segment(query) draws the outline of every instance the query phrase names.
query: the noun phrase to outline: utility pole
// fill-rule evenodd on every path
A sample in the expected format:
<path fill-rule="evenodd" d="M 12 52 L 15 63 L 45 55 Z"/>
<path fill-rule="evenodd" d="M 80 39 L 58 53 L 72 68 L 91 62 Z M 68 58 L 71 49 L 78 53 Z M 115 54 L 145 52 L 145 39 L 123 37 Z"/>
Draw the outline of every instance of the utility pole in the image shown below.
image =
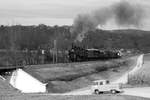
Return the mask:
<path fill-rule="evenodd" d="M 54 44 L 55 52 L 55 63 L 57 63 L 57 40 L 54 40 Z"/>
<path fill-rule="evenodd" d="M 57 40 L 54 40 L 54 44 L 53 53 L 53 63 L 57 63 L 58 59 L 57 54 Z"/>

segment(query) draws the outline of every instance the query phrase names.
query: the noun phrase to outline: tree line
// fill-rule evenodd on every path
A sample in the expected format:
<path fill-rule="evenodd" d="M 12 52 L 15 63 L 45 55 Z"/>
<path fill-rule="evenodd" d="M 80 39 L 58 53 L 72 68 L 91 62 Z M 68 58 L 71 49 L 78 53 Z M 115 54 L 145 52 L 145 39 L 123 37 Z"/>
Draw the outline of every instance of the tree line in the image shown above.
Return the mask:
<path fill-rule="evenodd" d="M 150 41 L 149 43 L 150 37 L 150 31 L 134 30 L 114 30 L 112 31 L 97 29 L 90 31 L 87 32 L 85 37 L 82 42 L 74 42 L 74 41 L 76 37 L 79 33 L 74 34 L 70 31 L 72 27 L 73 26 L 49 26 L 42 24 L 39 25 L 35 26 L 25 26 L 19 25 L 9 26 L 5 26 L 1 25 L 0 28 L 0 57 L 1 55 L 0 61 L 0 65 L 4 65 L 9 62 L 3 62 L 9 60 L 10 60 L 9 63 L 16 62 L 18 61 L 13 61 L 13 59 L 20 59 L 19 56 L 22 59 L 26 58 L 28 62 L 32 62 L 33 65 L 36 61 L 36 64 L 40 64 L 41 61 L 38 60 L 42 58 L 43 57 L 38 57 L 41 55 L 38 53 L 34 54 L 36 53 L 31 54 L 31 52 L 39 52 L 37 51 L 43 49 L 47 51 L 55 50 L 60 51 L 58 57 L 59 57 L 58 62 L 67 62 L 67 58 L 66 51 L 70 49 L 73 43 L 78 46 L 85 48 L 110 49 L 131 49 L 138 50 L 142 52 L 149 52 L 150 50 Z M 53 58 L 52 60 L 53 55 L 48 52 L 47 53 L 44 59 L 48 59 L 48 63 L 52 62 Z M 22 52 L 20 51 L 24 52 L 25 51 L 29 51 L 26 53 L 15 53 L 18 52 Z M 5 51 L 8 53 L 3 53 L 1 52 Z M 66 59 L 63 58 L 65 57 Z"/>
<path fill-rule="evenodd" d="M 23 26 L 19 25 L 11 26 L 0 26 L 0 49 L 8 49 L 25 50 L 23 49 L 35 50 L 39 48 L 40 46 L 43 47 L 46 45 L 50 47 L 48 48 L 52 48 L 54 44 L 53 41 L 56 40 L 57 40 L 58 48 L 61 49 L 66 49 L 64 48 L 63 47 L 65 43 L 66 46 L 68 42 L 69 44 L 70 35 L 69 26 L 64 26 L 60 27 L 56 26 L 52 27 L 41 24 L 42 25 L 34 26 Z"/>

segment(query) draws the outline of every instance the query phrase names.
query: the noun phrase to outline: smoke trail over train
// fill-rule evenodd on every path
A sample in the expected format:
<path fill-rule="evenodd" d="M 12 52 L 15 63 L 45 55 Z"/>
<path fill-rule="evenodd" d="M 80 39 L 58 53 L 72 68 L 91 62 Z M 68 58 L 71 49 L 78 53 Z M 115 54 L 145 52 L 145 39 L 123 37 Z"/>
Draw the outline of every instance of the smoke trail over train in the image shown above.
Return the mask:
<path fill-rule="evenodd" d="M 80 14 L 75 18 L 73 26 L 73 34 L 77 34 L 76 41 L 80 41 L 81 42 L 85 36 L 86 32 L 90 31 L 88 30 L 93 30 L 99 26 L 103 26 L 104 25 L 112 19 L 116 20 L 115 21 L 115 24 L 120 25 L 118 26 L 131 27 L 129 26 L 139 27 L 142 21 L 143 17 L 143 8 L 138 5 L 132 4 L 126 1 L 120 1 L 120 2 L 113 4 L 108 7 L 103 7 L 105 8 L 98 9 L 90 13 L 84 14 Z"/>

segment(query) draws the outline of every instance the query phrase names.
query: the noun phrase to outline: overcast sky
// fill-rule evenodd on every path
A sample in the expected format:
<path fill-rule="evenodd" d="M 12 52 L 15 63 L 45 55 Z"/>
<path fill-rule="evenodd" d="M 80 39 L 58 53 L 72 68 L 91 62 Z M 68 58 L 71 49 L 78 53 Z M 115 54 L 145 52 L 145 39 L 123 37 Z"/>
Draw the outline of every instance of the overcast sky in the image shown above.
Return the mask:
<path fill-rule="evenodd" d="M 113 4 L 114 3 L 119 1 L 121 0 L 0 0 L 0 24 L 9 25 L 17 24 L 28 25 L 36 25 L 40 24 L 55 25 L 72 25 L 73 23 L 73 19 L 80 13 L 88 13 L 95 9 L 96 9 Z M 150 0 L 129 0 L 129 2 L 137 3 L 141 4 L 144 9 L 146 9 L 147 13 L 149 13 L 145 16 L 147 16 L 143 22 L 144 25 L 143 26 L 144 29 L 150 29 L 150 16 L 149 18 L 150 10 Z M 108 27 L 112 27 L 112 24 L 110 24 L 106 26 Z"/>

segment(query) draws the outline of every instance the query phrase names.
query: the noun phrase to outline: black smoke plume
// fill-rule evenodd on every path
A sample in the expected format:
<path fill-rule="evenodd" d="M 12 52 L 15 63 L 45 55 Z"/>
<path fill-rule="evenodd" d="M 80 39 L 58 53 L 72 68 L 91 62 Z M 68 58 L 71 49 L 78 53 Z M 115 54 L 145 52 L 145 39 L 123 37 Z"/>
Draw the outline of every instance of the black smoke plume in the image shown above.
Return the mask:
<path fill-rule="evenodd" d="M 120 26 L 131 27 L 129 26 L 139 27 L 140 24 L 143 18 L 143 9 L 138 5 L 132 4 L 126 1 L 122 1 L 115 4 L 108 6 L 110 7 L 105 7 L 101 9 L 96 10 L 88 14 L 80 14 L 75 18 L 73 26 L 73 30 L 72 32 L 77 34 L 76 40 L 81 42 L 83 38 L 84 38 L 87 31 L 92 30 L 93 30 L 99 26 L 102 26 L 106 24 L 110 19 L 114 19 L 116 24 Z"/>
<path fill-rule="evenodd" d="M 117 24 L 121 26 L 133 26 L 138 27 L 141 23 L 143 16 L 143 10 L 140 6 L 134 5 L 124 1 L 125 2 L 121 2 L 113 6 L 113 11 L 115 16 L 116 24 Z"/>

